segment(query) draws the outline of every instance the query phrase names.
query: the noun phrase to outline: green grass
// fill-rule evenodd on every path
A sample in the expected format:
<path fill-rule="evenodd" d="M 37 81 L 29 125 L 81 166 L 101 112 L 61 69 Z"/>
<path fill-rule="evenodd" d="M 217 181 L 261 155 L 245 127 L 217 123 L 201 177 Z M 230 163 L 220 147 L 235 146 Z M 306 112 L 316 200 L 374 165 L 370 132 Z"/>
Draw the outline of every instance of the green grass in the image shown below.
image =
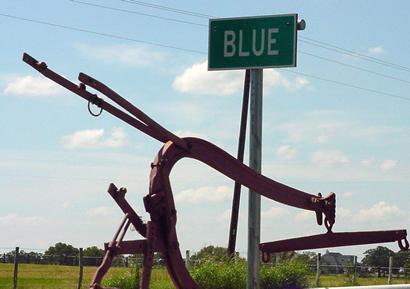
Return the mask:
<path fill-rule="evenodd" d="M 68 266 L 42 265 L 26 264 L 20 264 L 19 268 L 18 289 L 77 289 L 79 271 L 78 267 Z M 152 275 L 151 289 L 175 289 L 171 281 L 165 268 L 154 268 Z M 320 282 L 321 287 L 351 286 L 351 277 L 344 275 L 321 275 Z M 13 269 L 13 264 L 0 264 L 0 289 L 12 289 Z M 387 285 L 387 277 L 380 278 L 372 277 L 366 278 L 357 278 L 356 285 Z M 83 289 L 88 289 L 89 284 L 96 269 L 95 267 L 84 267 Z M 410 284 L 410 278 L 393 278 L 392 284 Z M 110 269 L 108 276 L 116 273 L 125 272 L 130 269 L 124 268 L 117 268 L 115 267 Z M 309 287 L 315 287 L 315 275 L 308 275 Z"/>
<path fill-rule="evenodd" d="M 352 286 L 352 276 L 343 275 L 339 274 L 340 275 L 320 275 L 320 287 L 335 287 Z M 387 285 L 387 277 L 380 278 L 374 277 L 357 277 L 356 280 L 355 286 L 378 285 Z M 392 278 L 392 284 L 410 284 L 410 278 L 404 279 L 406 278 Z M 308 278 L 310 287 L 315 287 L 315 276 L 311 274 Z"/>
<path fill-rule="evenodd" d="M 30 264 L 20 264 L 18 274 L 18 289 L 76 289 L 78 285 L 79 268 L 72 266 L 40 265 Z M 155 268 L 152 273 L 151 289 L 173 289 L 175 288 L 169 278 L 165 268 Z M 12 289 L 13 281 L 13 264 L 0 264 L 0 289 Z M 88 289 L 90 282 L 97 267 L 84 267 L 84 273 L 82 285 L 82 289 Z M 129 269 L 112 267 L 106 276 L 108 277 L 113 274 L 129 271 Z"/>

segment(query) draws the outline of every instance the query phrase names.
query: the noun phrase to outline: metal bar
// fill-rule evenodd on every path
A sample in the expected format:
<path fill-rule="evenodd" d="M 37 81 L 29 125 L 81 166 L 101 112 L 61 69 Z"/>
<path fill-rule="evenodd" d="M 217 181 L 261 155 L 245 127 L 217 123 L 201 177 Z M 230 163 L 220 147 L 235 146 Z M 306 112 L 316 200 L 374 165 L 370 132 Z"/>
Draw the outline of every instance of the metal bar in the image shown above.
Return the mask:
<path fill-rule="evenodd" d="M 240 126 L 240 131 L 239 136 L 237 157 L 238 161 L 243 162 L 246 134 L 246 130 L 247 120 L 249 105 L 249 93 L 250 75 L 250 71 L 251 70 L 247 69 L 245 74 L 243 96 L 241 117 Z M 235 254 L 236 241 L 238 222 L 241 188 L 241 184 L 235 180 L 233 198 L 232 202 L 231 219 L 230 224 L 228 246 L 228 254 L 233 257 Z"/>
<path fill-rule="evenodd" d="M 121 247 L 121 243 L 130 225 L 130 220 L 127 218 L 127 220 L 124 226 L 122 231 L 117 240 L 117 243 L 116 248 Z M 126 215 L 127 216 L 128 218 L 128 215 Z"/>
<path fill-rule="evenodd" d="M 391 230 L 389 231 L 376 231 L 354 232 L 349 232 L 329 233 L 303 237 L 269 242 L 260 244 L 259 247 L 262 252 L 272 253 L 295 250 L 317 249 L 322 248 L 346 246 L 372 244 L 378 243 L 395 242 L 406 238 L 407 234 L 406 230 Z"/>
<path fill-rule="evenodd" d="M 108 190 L 107 190 L 110 195 L 115 201 L 124 213 L 124 214 L 128 214 L 128 217 L 131 222 L 137 231 L 144 237 L 146 236 L 146 226 L 143 222 L 140 216 L 138 215 L 127 201 L 124 196 L 125 193 L 121 194 L 116 186 L 112 183 L 109 186 Z"/>
<path fill-rule="evenodd" d="M 124 226 L 126 223 L 129 224 L 128 218 L 128 214 L 125 214 L 125 215 L 122 221 L 121 222 L 119 227 L 113 237 L 111 242 L 109 244 L 109 248 L 114 247 L 114 246 L 117 242 L 118 237 L 123 231 Z"/>
<path fill-rule="evenodd" d="M 79 86 L 75 84 L 58 74 L 48 68 L 44 62 L 40 63 L 35 59 L 26 53 L 24 53 L 23 57 L 23 61 L 31 66 L 45 76 L 55 82 L 76 94 L 80 96 L 91 103 L 96 104 L 104 110 L 108 112 L 132 126 L 137 129 L 154 138 L 164 143 L 169 140 L 160 135 L 150 127 L 126 113 L 106 102 L 102 99 L 91 93 L 86 90 L 85 87 Z"/>
<path fill-rule="evenodd" d="M 251 69 L 251 84 L 250 117 L 250 144 L 249 167 L 258 173 L 261 173 L 262 127 L 262 101 L 263 79 L 263 69 Z M 258 249 L 258 245 L 260 242 L 260 215 L 261 197 L 259 193 L 250 189 L 249 192 L 248 217 L 248 249 L 247 256 L 248 270 L 247 289 L 259 289 L 260 287 L 259 277 L 260 257 L 260 253 Z"/>
<path fill-rule="evenodd" d="M 153 222 L 149 221 L 147 225 L 147 240 L 144 252 L 143 265 L 143 270 L 140 282 L 140 289 L 149 289 L 149 285 L 151 277 L 153 262 L 153 258 L 154 252 L 153 248 L 155 235 L 155 226 Z"/>
<path fill-rule="evenodd" d="M 88 75 L 84 73 L 80 73 L 78 79 L 85 84 L 99 91 L 115 102 L 144 123 L 155 131 L 164 138 L 172 141 L 182 148 L 186 150 L 189 148 L 186 142 L 160 125 L 143 112 L 106 85 Z"/>

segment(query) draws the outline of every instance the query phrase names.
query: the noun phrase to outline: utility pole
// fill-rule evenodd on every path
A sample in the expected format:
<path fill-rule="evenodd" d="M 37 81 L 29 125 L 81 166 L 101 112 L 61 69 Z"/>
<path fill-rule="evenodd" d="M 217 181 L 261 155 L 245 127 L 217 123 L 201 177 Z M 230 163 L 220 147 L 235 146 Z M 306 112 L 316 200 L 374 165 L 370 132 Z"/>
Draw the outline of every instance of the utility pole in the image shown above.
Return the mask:
<path fill-rule="evenodd" d="M 251 69 L 251 85 L 250 108 L 250 140 L 249 167 L 261 174 L 262 130 L 262 105 L 263 83 L 263 69 Z M 259 289 L 260 287 L 259 277 L 260 259 L 259 245 L 260 241 L 260 225 L 261 203 L 261 196 L 257 193 L 249 189 L 248 218 L 248 251 L 247 255 L 248 261 L 248 270 L 247 289 Z"/>

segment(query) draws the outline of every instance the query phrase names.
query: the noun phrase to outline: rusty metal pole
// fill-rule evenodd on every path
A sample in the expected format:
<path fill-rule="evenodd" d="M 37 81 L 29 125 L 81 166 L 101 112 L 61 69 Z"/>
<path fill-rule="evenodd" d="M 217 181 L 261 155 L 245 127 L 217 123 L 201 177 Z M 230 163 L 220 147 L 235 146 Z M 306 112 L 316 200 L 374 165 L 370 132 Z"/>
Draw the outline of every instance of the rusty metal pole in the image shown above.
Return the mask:
<path fill-rule="evenodd" d="M 251 69 L 251 86 L 250 109 L 250 142 L 249 167 L 261 174 L 261 159 L 262 127 L 262 103 L 263 81 L 263 69 Z M 260 241 L 260 216 L 261 198 L 259 194 L 249 189 L 248 218 L 248 250 L 247 254 L 248 260 L 248 272 L 247 289 L 259 289 L 260 287 L 259 277 L 260 259 L 259 245 Z"/>
<path fill-rule="evenodd" d="M 245 73 L 243 96 L 241 117 L 239 139 L 238 144 L 237 159 L 241 162 L 243 162 L 245 145 L 246 131 L 247 121 L 248 117 L 249 103 L 249 93 L 250 75 L 250 71 L 248 68 Z M 236 256 L 235 255 L 236 240 L 237 232 L 240 203 L 241 185 L 238 181 L 235 181 L 234 188 L 234 193 L 232 202 L 231 219 L 229 232 L 228 247 L 228 254 L 232 257 Z"/>

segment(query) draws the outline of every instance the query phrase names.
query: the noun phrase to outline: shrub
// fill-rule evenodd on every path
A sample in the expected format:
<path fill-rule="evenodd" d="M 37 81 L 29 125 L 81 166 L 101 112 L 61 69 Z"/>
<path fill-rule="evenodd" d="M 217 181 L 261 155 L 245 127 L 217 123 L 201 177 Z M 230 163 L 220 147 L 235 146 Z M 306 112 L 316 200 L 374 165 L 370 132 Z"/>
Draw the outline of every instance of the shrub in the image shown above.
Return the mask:
<path fill-rule="evenodd" d="M 308 284 L 307 277 L 309 273 L 309 268 L 304 264 L 299 262 L 291 261 L 280 263 L 274 267 L 265 265 L 261 267 L 260 276 L 261 288 L 266 289 L 295 289 L 306 288 Z"/>
<path fill-rule="evenodd" d="M 130 271 L 118 273 L 113 275 L 108 278 L 104 279 L 102 283 L 103 287 L 112 287 L 122 289 L 139 289 L 139 270 L 134 268 L 134 269 L 130 270 Z"/>
<path fill-rule="evenodd" d="M 209 261 L 196 266 L 191 273 L 194 279 L 202 289 L 246 289 L 247 268 L 246 263 L 242 261 L 233 261 L 220 263 Z M 307 266 L 301 263 L 293 261 L 281 263 L 275 266 L 267 265 L 261 266 L 260 277 L 261 289 L 293 289 L 306 288 L 308 283 L 307 278 L 309 271 Z"/>
<path fill-rule="evenodd" d="M 202 289 L 246 289 L 246 263 L 242 261 L 215 262 L 213 261 L 205 261 L 199 265 L 194 268 L 191 273 L 194 279 Z"/>

